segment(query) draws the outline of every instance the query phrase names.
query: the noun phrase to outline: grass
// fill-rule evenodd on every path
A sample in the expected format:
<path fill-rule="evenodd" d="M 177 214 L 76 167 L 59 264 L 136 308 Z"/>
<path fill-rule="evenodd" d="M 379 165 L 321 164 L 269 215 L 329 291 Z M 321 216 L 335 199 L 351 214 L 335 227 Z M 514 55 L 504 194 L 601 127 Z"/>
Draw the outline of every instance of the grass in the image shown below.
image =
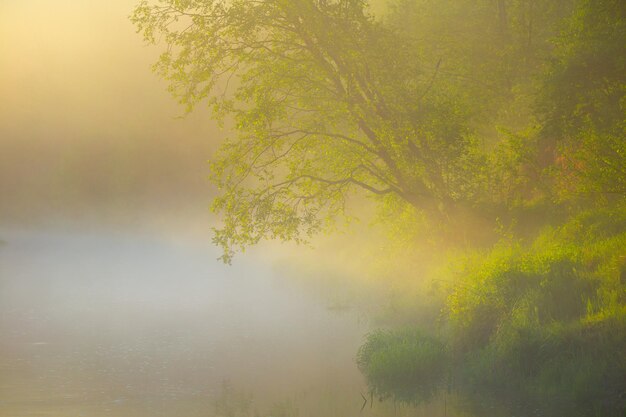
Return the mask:
<path fill-rule="evenodd" d="M 624 416 L 626 411 L 626 209 L 619 207 L 590 211 L 577 216 L 560 227 L 549 227 L 529 243 L 508 239 L 502 241 L 490 250 L 466 254 L 447 271 L 441 325 L 437 331 L 438 338 L 426 336 L 416 329 L 379 331 L 371 334 L 359 352 L 358 363 L 369 382 L 371 390 L 378 395 L 412 403 L 430 400 L 445 383 L 466 396 L 507 404 L 513 414 L 525 413 L 549 416 Z"/>

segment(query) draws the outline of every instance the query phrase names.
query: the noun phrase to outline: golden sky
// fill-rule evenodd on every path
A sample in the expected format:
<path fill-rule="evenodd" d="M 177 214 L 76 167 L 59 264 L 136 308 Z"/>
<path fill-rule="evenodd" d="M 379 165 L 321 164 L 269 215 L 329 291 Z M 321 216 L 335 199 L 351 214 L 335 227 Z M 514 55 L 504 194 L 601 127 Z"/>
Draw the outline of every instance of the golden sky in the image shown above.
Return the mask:
<path fill-rule="evenodd" d="M 128 18 L 137 0 L 1 0 L 0 5 L 0 223 L 7 205 L 19 207 L 16 211 L 55 204 L 63 206 L 71 200 L 107 202 L 116 199 L 129 199 L 149 188 L 161 201 L 170 199 L 168 193 L 190 188 L 198 194 L 209 193 L 206 177 L 208 173 L 207 159 L 223 135 L 209 118 L 208 110 L 199 109 L 184 119 L 179 118 L 184 110 L 166 91 L 167 84 L 150 71 L 161 49 L 145 45 Z"/>
<path fill-rule="evenodd" d="M 33 129 L 42 129 L 77 136 L 103 130 L 112 134 L 145 131 L 158 122 L 160 129 L 181 129 L 180 122 L 175 128 L 168 122 L 182 111 L 165 91 L 165 85 L 148 70 L 158 54 L 158 49 L 146 47 L 127 18 L 135 4 L 135 0 L 90 0 L 86 1 L 28 0 L 6 0 L 0 3 L 0 116 L 3 130 L 20 133 Z"/>

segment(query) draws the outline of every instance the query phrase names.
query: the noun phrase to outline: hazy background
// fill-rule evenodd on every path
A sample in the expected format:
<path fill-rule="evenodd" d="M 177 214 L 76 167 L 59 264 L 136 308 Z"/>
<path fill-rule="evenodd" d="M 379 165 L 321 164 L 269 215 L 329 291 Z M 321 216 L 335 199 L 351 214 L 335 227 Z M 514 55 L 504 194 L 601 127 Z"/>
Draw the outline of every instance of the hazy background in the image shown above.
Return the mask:
<path fill-rule="evenodd" d="M 348 290 L 341 292 L 335 284 L 344 272 L 329 266 L 322 280 L 317 269 L 303 274 L 304 265 L 285 261 L 289 252 L 269 246 L 252 257 L 238 257 L 232 269 L 215 261 L 220 252 L 210 244 L 210 227 L 215 221 L 207 209 L 214 191 L 208 181 L 208 160 L 224 135 L 201 107 L 183 119 L 183 110 L 167 92 L 165 84 L 149 71 L 160 50 L 146 47 L 127 18 L 137 0 L 95 0 L 82 2 L 63 0 L 4 0 L 0 2 L 0 417 L 76 415 L 81 416 L 206 416 L 215 413 L 216 401 L 236 402 L 240 396 L 254 400 L 250 410 L 268 410 L 273 404 L 294 405 L 305 415 L 343 416 L 358 414 L 366 387 L 353 359 L 368 327 L 350 304 Z M 397 415 L 393 405 L 379 405 L 362 415 Z M 268 256 L 284 259 L 281 267 L 272 266 Z M 224 392 L 222 382 L 232 383 L 232 392 Z M 302 279 L 310 279 L 308 290 L 303 292 Z"/>
<path fill-rule="evenodd" d="M 210 228 L 218 221 L 207 210 L 215 191 L 208 180 L 208 161 L 225 136 L 202 106 L 186 117 L 161 80 L 149 70 L 163 48 L 146 46 L 127 18 L 139 0 L 0 0 L 0 417 L 173 417 L 249 416 L 276 417 L 412 417 L 512 416 L 477 397 L 469 400 L 490 410 L 471 414 L 451 410 L 446 392 L 420 409 L 400 408 L 390 400 L 360 409 L 368 389 L 354 359 L 369 330 L 386 326 L 431 329 L 444 343 L 454 347 L 458 332 L 462 344 L 443 380 L 496 381 L 493 364 L 512 364 L 500 374 L 515 396 L 566 394 L 555 403 L 576 407 L 571 387 L 598 388 L 599 400 L 612 399 L 593 360 L 577 370 L 558 360 L 581 332 L 592 328 L 619 317 L 615 305 L 620 290 L 617 271 L 600 284 L 595 271 L 614 271 L 620 251 L 604 233 L 605 222 L 574 250 L 567 233 L 539 245 L 537 255 L 517 244 L 535 232 L 517 231 L 517 217 L 533 224 L 544 213 L 563 213 L 563 220 L 539 219 L 537 227 L 550 232 L 570 215 L 552 200 L 551 192 L 574 211 L 579 204 L 569 167 L 554 162 L 546 196 L 533 196 L 544 187 L 525 187 L 535 176 L 526 164 L 525 134 L 503 132 L 504 157 L 491 162 L 504 180 L 502 196 L 484 201 L 506 217 L 471 223 L 449 233 L 430 226 L 411 210 L 398 213 L 383 227 L 355 221 L 349 230 L 315 239 L 316 250 L 269 242 L 236 257 L 232 268 L 218 262 L 219 250 L 212 246 Z M 519 113 L 537 94 L 531 74 L 539 75 L 555 54 L 536 64 L 526 52 L 536 31 L 529 14 L 528 27 L 518 23 L 524 46 L 515 38 L 491 45 L 504 33 L 478 27 L 489 21 L 496 27 L 501 17 L 494 1 L 483 1 L 481 13 L 456 13 L 474 8 L 474 2 L 428 2 L 424 34 L 436 35 L 424 56 L 449 53 L 463 75 L 495 78 L 504 90 L 486 94 L 485 113 L 491 106 L 520 120 L 535 141 L 535 120 Z M 537 377 L 537 385 L 523 372 L 515 379 L 520 357 L 538 358 L 535 343 L 519 336 L 520 329 L 555 341 L 533 367 L 554 375 L 562 371 L 577 378 Z M 519 255 L 528 271 L 541 271 L 521 293 L 516 280 L 499 285 L 510 271 L 489 266 L 510 251 L 512 269 Z M 535 317 L 544 305 L 569 308 L 569 296 L 586 314 L 535 326 Z M 580 284 L 562 279 L 561 251 L 574 259 L 606 259 L 607 264 L 580 265 Z M 599 365 L 615 363 L 612 337 L 602 346 L 590 342 Z M 598 91 L 592 79 L 578 103 L 566 94 L 546 98 L 555 105 L 584 103 Z M 524 301 L 518 329 L 517 302 L 509 310 L 492 307 L 492 300 L 508 300 L 512 294 Z M 594 131 L 571 138 L 590 140 L 589 155 L 595 155 L 594 146 L 613 143 L 600 129 L 597 144 Z M 595 170 L 590 164 L 591 187 L 619 184 Z M 364 218 L 374 218 L 373 207 L 351 199 Z M 248 402 L 248 409 L 237 414 L 217 409 L 220 403 L 233 407 Z M 458 109 L 482 107 L 481 93 Z M 493 131 L 500 116 L 476 120 Z M 482 244 L 479 230 L 505 246 Z M 407 19 L 406 28 L 422 28 L 416 15 Z M 519 60 L 520 76 L 515 65 L 501 65 L 502 58 Z M 566 82 L 546 81 L 567 94 Z M 577 291 L 588 287 L 587 308 Z M 484 87 L 457 90 L 464 97 Z M 584 46 L 586 37 L 571 42 L 573 49 Z M 591 27 L 589 40 L 606 33 Z M 501 316 L 484 322 L 484 310 Z M 423 94 L 427 94 L 439 70 L 439 64 Z M 483 341 L 465 349 L 463 340 L 475 340 Z M 480 179 L 477 190 L 493 182 Z M 534 2 L 514 2 L 533 9 Z M 462 33 L 471 35 L 466 49 Z M 387 365 L 394 376 L 397 362 Z M 384 0 L 374 0 L 378 13 Z M 480 336 L 487 330 L 499 338 Z M 526 9 L 516 11 L 524 22 Z M 450 22 L 470 23 L 465 29 Z M 579 117 L 572 109 L 571 123 Z M 546 52 L 553 49 L 546 37 Z M 462 215 L 454 224 L 466 223 Z"/>
<path fill-rule="evenodd" d="M 87 220 L 94 222 L 134 224 L 138 226 L 147 222 L 165 222 L 165 217 L 208 216 L 206 208 L 210 199 L 207 160 L 223 133 L 218 130 L 202 108 L 182 120 L 183 110 L 166 91 L 166 85 L 149 71 L 158 54 L 158 49 L 145 47 L 127 18 L 136 2 L 131 0 L 85 1 L 4 0 L 0 4 L 0 224 L 34 224 Z"/>
<path fill-rule="evenodd" d="M 209 171 L 208 160 L 228 132 L 217 127 L 208 109 L 200 105 L 189 115 L 167 91 L 167 83 L 150 71 L 162 48 L 145 45 L 128 18 L 138 0 L 92 0 L 83 2 L 42 0 L 0 0 L 0 241 L 3 229 L 40 229 L 134 231 L 173 238 L 192 235 L 204 244 L 211 241 L 210 227 L 219 221 L 207 209 L 216 190 L 208 180 Z M 289 273 L 291 281 L 306 279 L 309 289 L 344 303 L 337 287 L 349 276 L 357 276 L 362 285 L 363 262 L 373 255 L 363 249 L 365 239 L 361 235 L 344 236 L 318 238 L 313 252 L 302 246 L 293 251 L 293 245 L 264 244 L 251 251 Z M 373 1 L 379 10 L 383 1 Z M 324 259 L 325 267 L 319 269 L 320 259 Z M 217 248 L 210 261 L 219 255 Z M 378 245 L 371 248 L 378 253 Z"/>

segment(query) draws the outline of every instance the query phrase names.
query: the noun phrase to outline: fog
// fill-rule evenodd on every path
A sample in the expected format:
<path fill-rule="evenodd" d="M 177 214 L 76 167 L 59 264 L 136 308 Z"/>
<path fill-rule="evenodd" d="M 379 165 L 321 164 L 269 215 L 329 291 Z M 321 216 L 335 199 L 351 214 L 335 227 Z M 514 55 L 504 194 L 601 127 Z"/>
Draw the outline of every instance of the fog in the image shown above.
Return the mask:
<path fill-rule="evenodd" d="M 127 17 L 136 2 L 128 0 L 82 2 L 29 0 L 0 2 L 0 256 L 0 416 L 201 416 L 277 412 L 316 416 L 358 415 L 368 389 L 356 367 L 355 354 L 369 328 L 363 316 L 342 297 L 328 297 L 331 286 L 319 291 L 294 284 L 297 272 L 279 273 L 271 260 L 288 258 L 287 248 L 268 248 L 229 267 L 216 260 L 220 251 L 211 246 L 209 228 L 215 222 L 207 210 L 213 191 L 207 180 L 207 161 L 224 135 L 201 108 L 187 116 L 149 69 L 159 52 L 145 47 Z M 378 415 L 400 412 L 391 404 L 369 405 L 361 415 Z"/>
<path fill-rule="evenodd" d="M 623 416 L 626 409 L 626 261 L 626 186 L 624 126 L 624 41 L 626 9 L 617 1 L 409 0 L 264 0 L 260 1 L 0 0 L 0 417 L 69 416 L 162 417 L 402 417 Z"/>
<path fill-rule="evenodd" d="M 184 111 L 167 93 L 164 85 L 149 70 L 158 53 L 145 47 L 128 20 L 134 1 L 117 1 L 93 2 L 7 1 L 0 5 L 0 142 L 0 217 L 2 223 L 13 222 L 28 223 L 85 218 L 98 222 L 120 221 L 134 223 L 151 215 L 160 216 L 171 206 L 171 217 L 180 217 L 180 211 L 196 206 L 196 215 L 205 217 L 210 194 L 206 161 L 222 134 L 201 110 L 181 120 Z"/>
<path fill-rule="evenodd" d="M 296 401 L 327 416 L 330 408 L 358 404 L 362 387 L 352 359 L 363 329 L 351 315 L 337 316 L 301 293 L 285 288 L 269 268 L 244 262 L 232 268 L 206 260 L 214 258 L 214 251 L 207 244 L 169 241 L 150 237 L 117 233 L 5 233 L 4 237 L 11 242 L 1 256 L 0 317 L 2 364 L 0 416 L 44 415 L 143 416 L 213 415 L 215 404 L 223 395 L 223 384 L 228 384 L 237 393 L 244 393 L 253 401 L 250 410 L 264 410 L 281 401 Z M 347 395 L 355 401 L 344 401 Z"/>

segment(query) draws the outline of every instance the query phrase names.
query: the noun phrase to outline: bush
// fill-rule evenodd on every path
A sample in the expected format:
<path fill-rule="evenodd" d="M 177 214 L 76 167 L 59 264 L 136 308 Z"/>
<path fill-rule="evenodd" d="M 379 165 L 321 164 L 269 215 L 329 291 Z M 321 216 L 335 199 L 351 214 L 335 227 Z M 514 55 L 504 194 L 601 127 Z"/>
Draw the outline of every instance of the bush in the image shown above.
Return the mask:
<path fill-rule="evenodd" d="M 600 209 L 578 215 L 560 227 L 547 229 L 531 243 L 503 241 L 489 252 L 477 252 L 465 257 L 443 281 L 448 282 L 441 341 L 414 330 L 379 331 L 370 334 L 359 352 L 358 363 L 374 394 L 409 403 L 417 403 L 431 399 L 440 387 L 445 375 L 450 375 L 449 382 L 461 394 L 480 399 L 477 410 L 490 401 L 506 406 L 511 415 L 622 417 L 626 409 L 626 208 L 618 206 L 611 209 Z"/>
<path fill-rule="evenodd" d="M 403 402 L 415 404 L 429 400 L 436 394 L 446 373 L 446 356 L 444 345 L 434 338 L 426 336 L 415 330 L 379 330 L 368 335 L 366 343 L 359 350 L 357 360 L 359 367 L 366 377 L 372 393 L 383 399 L 389 397 Z"/>
<path fill-rule="evenodd" d="M 626 410 L 626 287 L 623 279 L 626 250 L 626 212 L 619 208 L 611 210 L 598 210 L 578 216 L 560 228 L 548 229 L 530 245 L 503 243 L 490 253 L 470 256 L 457 271 L 462 276 L 451 288 L 447 303 L 449 344 L 454 355 L 460 388 L 494 393 L 498 397 L 530 405 L 542 415 L 562 416 L 619 416 Z"/>

